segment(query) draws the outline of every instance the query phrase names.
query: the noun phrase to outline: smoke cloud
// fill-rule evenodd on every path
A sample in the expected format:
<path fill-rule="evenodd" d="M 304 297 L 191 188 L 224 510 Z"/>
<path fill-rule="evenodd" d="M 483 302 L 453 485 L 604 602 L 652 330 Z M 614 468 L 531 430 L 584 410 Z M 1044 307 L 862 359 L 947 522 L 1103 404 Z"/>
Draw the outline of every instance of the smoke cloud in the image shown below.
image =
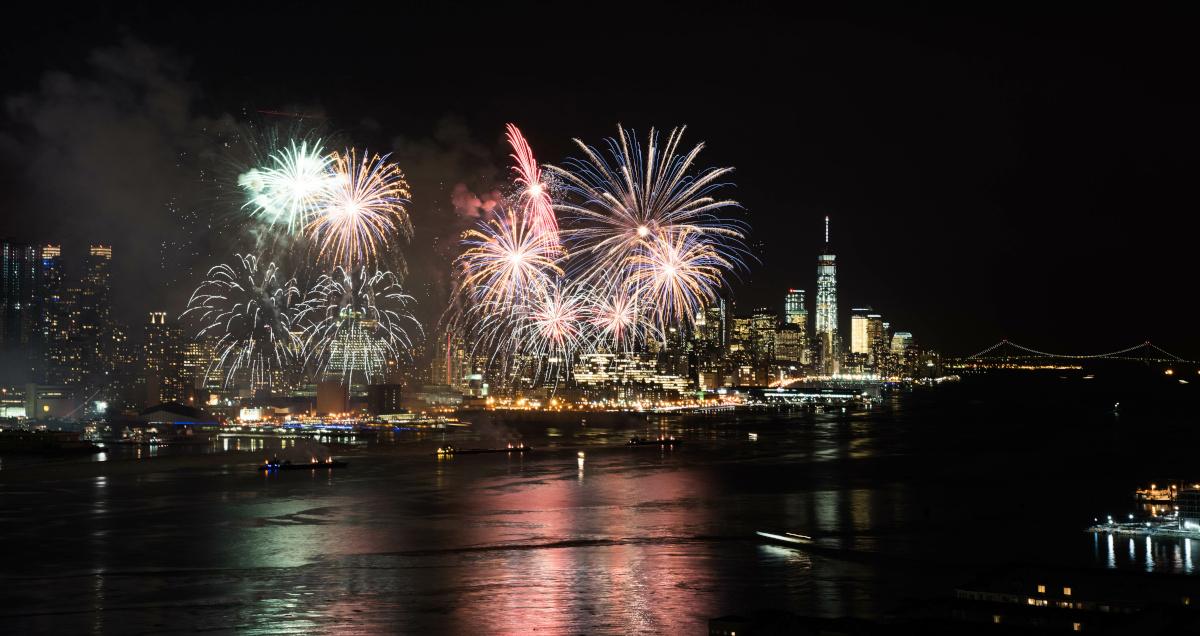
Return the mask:
<path fill-rule="evenodd" d="M 91 242 L 113 245 L 113 289 L 117 318 L 140 325 L 147 310 L 162 309 L 178 313 L 177 294 L 169 294 L 207 251 L 208 218 L 202 212 L 202 183 L 207 161 L 213 157 L 218 135 L 233 126 L 228 116 L 208 117 L 198 112 L 198 89 L 184 80 L 187 70 L 183 60 L 129 38 L 115 46 L 94 50 L 86 59 L 86 69 L 78 74 L 56 71 L 45 73 L 36 89 L 3 97 L 4 120 L 0 126 L 0 160 L 14 181 L 14 202 L 4 216 L 2 233 L 37 242 L 62 243 L 68 268 L 77 267 Z"/>

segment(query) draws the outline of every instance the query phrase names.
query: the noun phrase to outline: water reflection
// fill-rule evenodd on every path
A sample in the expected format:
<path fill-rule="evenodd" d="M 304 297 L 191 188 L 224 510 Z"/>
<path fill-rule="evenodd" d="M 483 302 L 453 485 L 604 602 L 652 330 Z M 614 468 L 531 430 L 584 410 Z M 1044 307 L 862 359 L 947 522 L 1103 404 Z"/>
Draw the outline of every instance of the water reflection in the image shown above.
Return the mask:
<path fill-rule="evenodd" d="M 1103 535 L 1103 550 L 1095 555 L 1097 562 L 1110 569 L 1137 569 L 1149 572 L 1163 572 L 1179 574 L 1191 574 L 1195 572 L 1192 556 L 1192 539 L 1169 537 L 1160 537 L 1144 536 L 1140 540 L 1133 537 L 1127 538 L 1127 551 L 1123 554 L 1115 548 L 1116 538 L 1114 534 L 1096 532 L 1093 538 L 1095 545 L 1100 546 L 1100 535 Z"/>
<path fill-rule="evenodd" d="M 899 599 L 946 594 L 977 570 L 955 571 L 930 584 L 927 563 L 1070 559 L 1109 568 L 1192 572 L 1191 541 L 1137 538 L 1118 548 L 1113 534 L 1087 544 L 1077 520 L 1095 515 L 1088 501 L 1029 498 L 1029 492 L 1059 492 L 1046 474 L 1075 482 L 1081 472 L 1105 476 L 1104 470 L 1057 472 L 1065 454 L 1103 458 L 1074 434 L 1026 449 L 1006 446 L 1014 418 L 992 428 L 954 413 L 940 421 L 903 422 L 904 412 L 891 407 L 867 414 L 805 413 L 788 422 L 653 419 L 555 423 L 550 437 L 545 423 L 498 422 L 484 431 L 388 433 L 364 441 L 347 435 L 325 438 L 351 464 L 345 471 L 301 471 L 265 476 L 248 466 L 264 453 L 302 443 L 297 437 L 242 435 L 161 447 L 158 459 L 87 466 L 91 473 L 59 477 L 26 489 L 1 482 L 0 532 L 30 609 L 0 610 L 0 623 L 13 632 L 159 631 L 168 619 L 172 628 L 221 632 L 494 633 L 703 633 L 707 617 L 769 607 L 822 616 L 881 616 Z M 438 459 L 432 452 L 438 442 L 516 440 L 527 439 L 537 449 L 528 456 L 482 455 Z M 760 543 L 755 529 L 809 533 L 830 552 L 810 552 Z M 682 449 L 626 448 L 624 440 L 661 431 L 688 439 Z M 113 460 L 132 459 L 137 448 L 113 449 Z"/>

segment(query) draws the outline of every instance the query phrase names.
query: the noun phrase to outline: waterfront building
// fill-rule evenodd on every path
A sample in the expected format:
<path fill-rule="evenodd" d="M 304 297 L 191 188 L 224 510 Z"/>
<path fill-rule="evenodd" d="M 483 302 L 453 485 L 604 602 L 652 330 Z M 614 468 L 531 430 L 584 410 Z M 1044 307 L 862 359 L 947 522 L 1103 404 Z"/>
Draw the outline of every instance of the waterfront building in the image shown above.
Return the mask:
<path fill-rule="evenodd" d="M 850 329 L 851 340 L 850 347 L 850 353 L 866 355 L 870 353 L 870 347 L 871 343 L 868 331 L 868 317 L 871 312 L 871 308 L 854 308 L 851 310 Z"/>
<path fill-rule="evenodd" d="M 808 365 L 810 361 L 809 322 L 804 289 L 789 289 L 785 297 L 784 310 L 784 324 L 793 326 L 800 339 L 799 345 L 800 351 L 799 355 L 791 354 L 790 359 L 800 365 Z"/>
<path fill-rule="evenodd" d="M 53 385 L 65 384 L 69 375 L 71 319 L 75 297 L 68 296 L 60 246 L 49 244 L 40 247 L 38 269 L 38 309 L 37 314 L 41 360 L 39 378 L 42 382 Z"/>
<path fill-rule="evenodd" d="M 898 331 L 894 334 L 891 340 L 890 347 L 892 353 L 902 355 L 906 353 L 909 349 L 913 347 L 913 335 L 909 332 Z"/>
<path fill-rule="evenodd" d="M 91 245 L 85 263 L 78 299 L 74 309 L 73 329 L 70 338 L 73 342 L 77 377 L 73 378 L 79 389 L 90 396 L 106 389 L 110 382 L 113 369 L 112 348 L 112 327 L 111 262 L 113 255 L 111 247 L 103 245 Z"/>
<path fill-rule="evenodd" d="M 182 381 L 188 393 L 202 389 L 215 390 L 220 388 L 220 376 L 219 369 L 214 369 L 215 363 L 215 350 L 213 338 L 187 339 L 182 345 L 181 368 Z"/>
<path fill-rule="evenodd" d="M 330 380 L 342 379 L 347 383 L 368 383 L 381 377 L 386 361 L 386 354 L 372 334 L 376 322 L 364 318 L 363 314 L 350 308 L 344 308 L 339 315 L 342 324 L 330 345 L 329 359 L 326 366 L 325 379 Z"/>
<path fill-rule="evenodd" d="M 807 363 L 806 346 L 806 338 L 799 325 L 792 323 L 785 323 L 777 329 L 775 337 L 775 363 L 790 372 L 794 366 L 796 370 L 802 369 Z"/>
<path fill-rule="evenodd" d="M 784 322 L 787 324 L 799 325 L 803 329 L 807 324 L 807 319 L 808 315 L 805 303 L 805 291 L 802 289 L 789 289 L 785 297 Z"/>
<path fill-rule="evenodd" d="M 1185 488 L 1178 491 L 1174 502 L 1178 510 L 1178 518 L 1181 530 L 1200 531 L 1200 489 L 1192 488 Z"/>
<path fill-rule="evenodd" d="M 889 347 L 890 343 L 887 339 L 887 327 L 880 314 L 871 313 L 866 316 L 867 339 L 869 348 L 869 362 L 874 368 L 881 365 Z"/>
<path fill-rule="evenodd" d="M 573 382 L 581 388 L 584 396 L 592 400 L 606 400 L 629 402 L 650 399 L 675 398 L 688 390 L 688 378 L 675 374 L 662 372 L 654 358 L 632 353 L 592 353 L 581 355 L 573 370 Z"/>
<path fill-rule="evenodd" d="M 775 337 L 778 324 L 778 316 L 774 311 L 768 308 L 757 308 L 751 315 L 750 336 L 752 356 L 756 365 L 767 367 L 775 360 Z"/>
<path fill-rule="evenodd" d="M 823 252 L 818 258 L 817 279 L 817 289 L 814 327 L 816 346 L 819 352 L 818 360 L 820 372 L 827 375 L 837 373 L 840 360 L 840 343 L 838 329 L 836 257 L 832 252 L 830 241 L 830 219 L 825 216 L 825 242 Z"/>
<path fill-rule="evenodd" d="M 24 362 L 31 359 L 30 352 L 36 340 L 37 326 L 35 307 L 37 275 L 37 250 L 34 246 L 21 242 L 6 240 L 0 243 L 0 350 L 10 355 L 19 353 Z"/>
<path fill-rule="evenodd" d="M 727 344 L 727 327 L 726 304 L 724 299 L 718 298 L 715 303 L 704 309 L 706 329 L 705 334 L 705 341 L 719 348 L 724 348 Z"/>
<path fill-rule="evenodd" d="M 185 403 L 190 392 L 184 379 L 184 337 L 180 326 L 168 320 L 167 312 L 150 312 L 144 333 L 144 366 L 147 391 L 146 400 L 147 405 L 175 402 Z"/>
<path fill-rule="evenodd" d="M 397 384 L 373 384 L 368 386 L 367 395 L 367 404 L 368 412 L 373 416 L 401 414 L 404 410 L 401 405 L 401 386 Z"/>

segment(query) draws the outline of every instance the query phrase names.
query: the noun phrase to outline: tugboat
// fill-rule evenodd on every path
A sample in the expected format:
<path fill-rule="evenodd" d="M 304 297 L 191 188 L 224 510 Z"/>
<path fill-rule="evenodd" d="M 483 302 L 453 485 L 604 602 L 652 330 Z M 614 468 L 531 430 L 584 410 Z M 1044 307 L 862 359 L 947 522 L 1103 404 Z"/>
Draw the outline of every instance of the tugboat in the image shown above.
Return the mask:
<path fill-rule="evenodd" d="M 447 445 L 440 447 L 435 451 L 435 455 L 440 456 L 446 456 L 472 454 L 499 453 L 516 453 L 520 454 L 528 452 L 533 448 L 522 442 L 517 443 L 509 443 L 506 448 L 480 448 L 460 449 L 456 448 L 451 445 Z"/>
<path fill-rule="evenodd" d="M 266 472 L 273 472 L 281 470 L 315 470 L 320 469 L 343 468 L 347 467 L 348 463 L 344 461 L 336 461 L 331 457 L 321 460 L 313 457 L 309 463 L 301 462 L 293 462 L 289 460 L 285 460 L 281 461 L 277 455 L 272 458 L 265 460 L 259 467 L 259 471 Z"/>
<path fill-rule="evenodd" d="M 675 447 L 682 444 L 682 440 L 672 436 L 666 437 L 661 436 L 656 439 L 633 437 L 627 443 L 628 446 L 648 446 Z"/>

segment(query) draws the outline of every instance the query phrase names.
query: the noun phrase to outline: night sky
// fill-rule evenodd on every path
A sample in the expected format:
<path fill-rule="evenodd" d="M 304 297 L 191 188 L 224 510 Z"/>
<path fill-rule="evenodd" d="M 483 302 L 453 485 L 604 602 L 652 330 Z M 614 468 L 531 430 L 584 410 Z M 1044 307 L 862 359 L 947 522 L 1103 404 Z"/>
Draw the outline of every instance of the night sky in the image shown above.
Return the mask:
<path fill-rule="evenodd" d="M 1196 110 L 1190 21 L 1178 16 L 875 17 L 807 19 L 786 14 L 706 13 L 694 6 L 669 13 L 593 5 L 590 14 L 575 16 L 563 7 L 504 15 L 464 9 L 424 16 L 394 15 L 336 5 L 305 9 L 238 9 L 164 16 L 141 11 L 33 16 L 0 26 L 0 235 L 40 241 L 117 243 L 119 314 L 134 322 L 148 308 L 179 311 L 200 270 L 227 257 L 230 249 L 216 230 L 185 236 L 176 231 L 181 218 L 204 229 L 236 211 L 213 190 L 226 175 L 228 130 L 313 125 L 360 146 L 389 151 L 411 177 L 415 235 L 408 285 L 437 297 L 436 254 L 461 224 L 449 195 L 457 182 L 481 193 L 505 175 L 504 122 L 519 124 L 543 163 L 558 163 L 573 153 L 572 136 L 597 145 L 621 123 L 640 132 L 687 124 L 687 142 L 707 142 L 701 165 L 735 165 L 733 197 L 743 204 L 761 262 L 733 289 L 739 311 L 781 303 L 787 287 L 813 290 L 823 214 L 832 215 L 843 321 L 853 306 L 871 305 L 898 329 L 912 331 L 920 343 L 950 353 L 970 353 L 1004 337 L 1043 349 L 1074 352 L 1113 350 L 1148 338 L 1188 358 L 1200 353 L 1188 300 L 1194 288 Z M 262 110 L 307 114 L 305 120 L 262 114 Z"/>

